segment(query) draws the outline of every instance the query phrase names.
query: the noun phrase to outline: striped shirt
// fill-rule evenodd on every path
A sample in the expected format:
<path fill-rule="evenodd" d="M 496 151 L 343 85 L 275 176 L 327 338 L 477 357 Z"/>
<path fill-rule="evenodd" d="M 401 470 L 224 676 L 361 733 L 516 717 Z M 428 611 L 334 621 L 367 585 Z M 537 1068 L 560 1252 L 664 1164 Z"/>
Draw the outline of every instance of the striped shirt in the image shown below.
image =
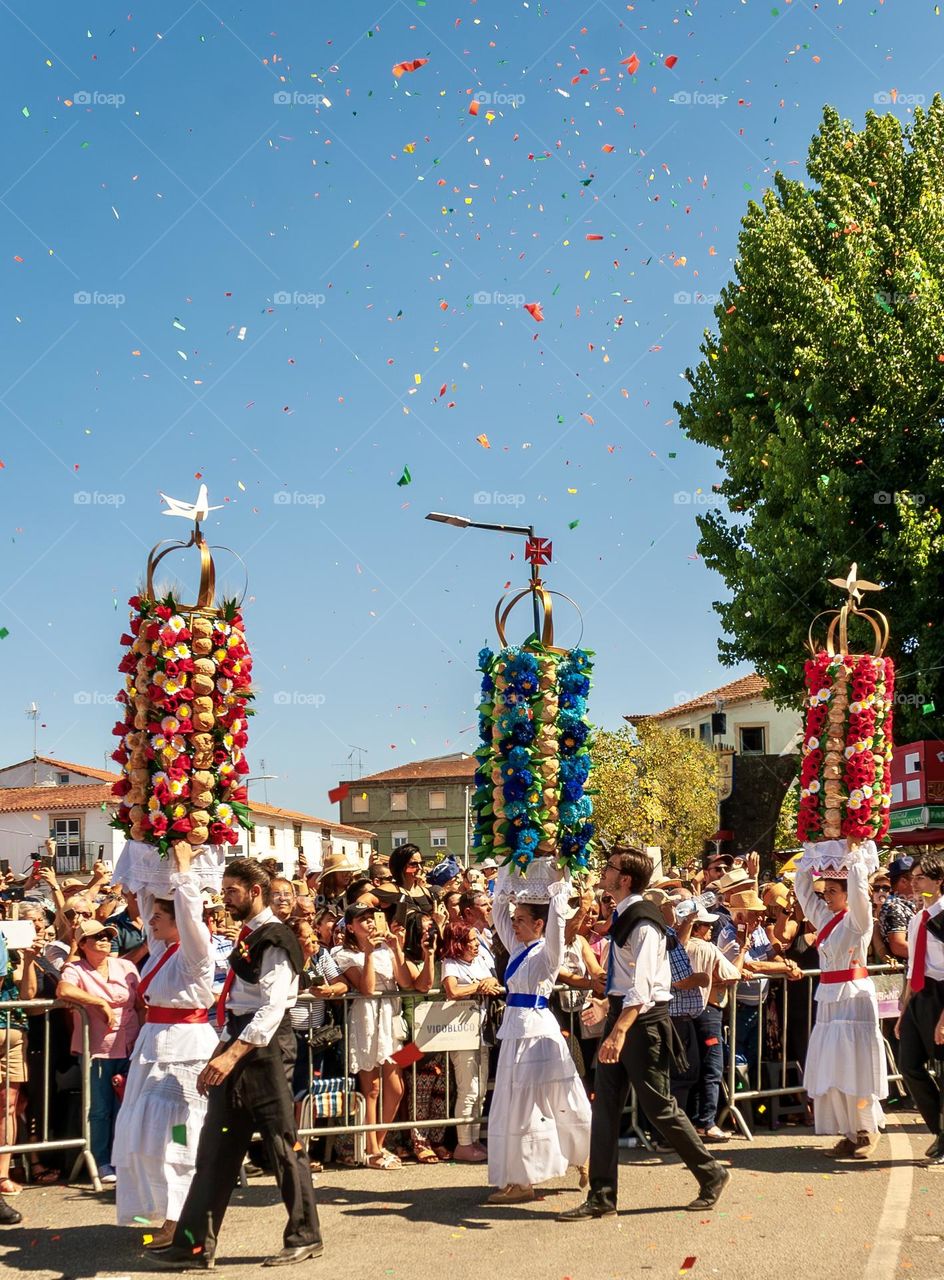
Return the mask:
<path fill-rule="evenodd" d="M 325 1021 L 326 1003 L 324 999 L 306 999 L 295 1004 L 290 1010 L 291 1023 L 294 1031 L 303 1033 L 323 1027 Z M 304 972 L 308 978 L 317 977 L 322 979 L 321 985 L 337 981 L 341 976 L 339 968 L 326 948 L 322 947 L 308 963 Z"/>

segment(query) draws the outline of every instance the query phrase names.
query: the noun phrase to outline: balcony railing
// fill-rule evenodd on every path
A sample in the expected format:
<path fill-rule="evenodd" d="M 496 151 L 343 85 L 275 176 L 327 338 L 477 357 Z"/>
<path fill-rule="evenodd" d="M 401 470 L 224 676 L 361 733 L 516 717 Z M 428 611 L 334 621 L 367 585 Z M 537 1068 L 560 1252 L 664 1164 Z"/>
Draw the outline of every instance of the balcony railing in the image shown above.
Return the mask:
<path fill-rule="evenodd" d="M 55 868 L 57 877 L 91 871 L 94 864 L 99 858 L 104 858 L 107 845 L 97 842 L 71 840 L 67 842 L 58 842 L 56 849 L 56 861 Z M 37 860 L 45 854 L 45 847 L 37 850 Z"/>

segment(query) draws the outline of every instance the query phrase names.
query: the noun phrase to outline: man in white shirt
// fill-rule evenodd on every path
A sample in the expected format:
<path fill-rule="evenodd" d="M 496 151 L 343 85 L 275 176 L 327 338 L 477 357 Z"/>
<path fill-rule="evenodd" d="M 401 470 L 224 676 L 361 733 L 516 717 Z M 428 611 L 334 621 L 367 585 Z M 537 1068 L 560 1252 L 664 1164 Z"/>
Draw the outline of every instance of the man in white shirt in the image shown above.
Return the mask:
<path fill-rule="evenodd" d="M 558 1216 L 558 1221 L 574 1221 L 609 1216 L 617 1212 L 618 1143 L 620 1117 L 632 1086 L 645 1114 L 667 1144 L 676 1151 L 699 1182 L 699 1195 L 685 1208 L 699 1213 L 713 1209 L 730 1177 L 729 1171 L 712 1157 L 671 1094 L 669 1084 L 670 1061 L 678 1061 L 668 1009 L 671 996 L 671 972 L 667 950 L 667 927 L 659 910 L 641 898 L 653 873 L 649 855 L 631 846 L 618 844 L 611 850 L 600 883 L 616 900 L 610 931 L 611 942 L 607 972 L 608 1011 L 596 1069 L 589 1169 L 590 1192 L 584 1204 Z"/>
<path fill-rule="evenodd" d="M 939 854 L 928 854 L 911 870 L 915 898 L 924 905 L 908 921 L 908 979 L 904 991 L 902 1012 L 895 1029 L 900 1041 L 899 1064 L 903 1078 L 914 1102 L 935 1138 L 924 1157 L 927 1165 L 944 1166 L 944 1094 L 936 1076 L 928 1068 L 928 1062 L 939 1056 L 944 1042 L 944 892 L 944 858 Z"/>
<path fill-rule="evenodd" d="M 197 1090 L 209 1096 L 209 1105 L 199 1142 L 194 1176 L 170 1249 L 154 1254 L 153 1263 L 175 1270 L 208 1269 L 214 1265 L 218 1232 L 254 1131 L 260 1132 L 289 1216 L 281 1252 L 265 1260 L 263 1266 L 283 1265 L 321 1256 L 323 1248 L 307 1153 L 298 1140 L 293 1104 L 280 1045 L 291 1031 L 289 1009 L 295 1002 L 304 959 L 294 934 L 269 908 L 270 880 L 255 860 L 238 858 L 226 866 L 222 896 L 230 915 L 243 925 L 230 957 L 230 968 L 217 1005 L 217 1022 L 225 1025 L 220 1045 L 199 1076 Z"/>

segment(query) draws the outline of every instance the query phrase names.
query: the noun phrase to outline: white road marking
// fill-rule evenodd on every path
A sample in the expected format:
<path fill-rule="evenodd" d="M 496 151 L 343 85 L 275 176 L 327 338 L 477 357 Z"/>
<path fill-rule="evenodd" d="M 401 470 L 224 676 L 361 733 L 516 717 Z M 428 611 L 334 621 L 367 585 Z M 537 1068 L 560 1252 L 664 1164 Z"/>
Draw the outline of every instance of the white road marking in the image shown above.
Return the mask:
<path fill-rule="evenodd" d="M 892 1163 L 886 1197 L 867 1265 L 863 1273 L 863 1280 L 889 1280 L 895 1273 L 911 1201 L 914 1176 L 912 1148 L 908 1130 L 889 1124 L 887 1133 Z"/>

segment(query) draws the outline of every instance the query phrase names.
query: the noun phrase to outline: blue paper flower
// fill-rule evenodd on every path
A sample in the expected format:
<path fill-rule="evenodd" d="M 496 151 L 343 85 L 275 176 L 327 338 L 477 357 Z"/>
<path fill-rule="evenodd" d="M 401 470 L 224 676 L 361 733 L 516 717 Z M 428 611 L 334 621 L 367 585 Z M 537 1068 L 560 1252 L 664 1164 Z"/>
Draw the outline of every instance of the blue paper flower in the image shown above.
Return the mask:
<path fill-rule="evenodd" d="M 541 834 L 538 830 L 532 827 L 525 827 L 517 831 L 516 848 L 519 852 L 523 850 L 533 852 L 537 847 L 540 842 Z"/>

